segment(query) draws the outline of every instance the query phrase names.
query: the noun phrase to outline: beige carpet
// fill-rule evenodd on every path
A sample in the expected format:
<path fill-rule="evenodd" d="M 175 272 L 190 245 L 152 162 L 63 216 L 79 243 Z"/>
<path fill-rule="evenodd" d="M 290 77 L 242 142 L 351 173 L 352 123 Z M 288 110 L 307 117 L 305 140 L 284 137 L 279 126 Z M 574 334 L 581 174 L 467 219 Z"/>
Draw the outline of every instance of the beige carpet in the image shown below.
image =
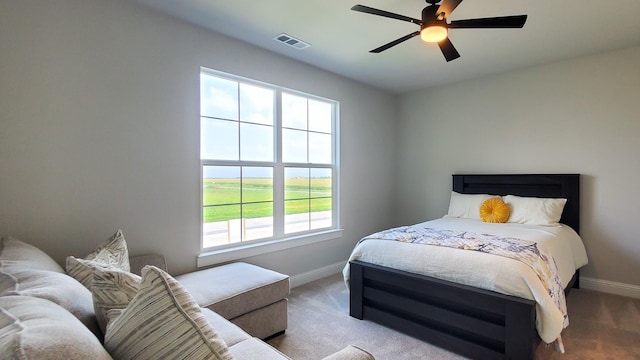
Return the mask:
<path fill-rule="evenodd" d="M 440 359 L 465 359 L 457 355 L 374 323 L 351 318 L 348 314 L 348 293 L 340 275 L 335 275 L 293 289 L 289 301 L 289 327 L 285 334 L 270 340 L 270 344 L 295 360 L 310 359 L 319 359 L 349 344 L 359 346 L 369 351 L 379 360 Z M 585 290 L 574 290 L 568 298 L 569 315 L 571 324 L 563 334 L 566 351 L 564 355 L 551 352 L 541 352 L 545 358 L 564 360 L 583 359 L 640 359 L 640 299 L 632 299 Z"/>

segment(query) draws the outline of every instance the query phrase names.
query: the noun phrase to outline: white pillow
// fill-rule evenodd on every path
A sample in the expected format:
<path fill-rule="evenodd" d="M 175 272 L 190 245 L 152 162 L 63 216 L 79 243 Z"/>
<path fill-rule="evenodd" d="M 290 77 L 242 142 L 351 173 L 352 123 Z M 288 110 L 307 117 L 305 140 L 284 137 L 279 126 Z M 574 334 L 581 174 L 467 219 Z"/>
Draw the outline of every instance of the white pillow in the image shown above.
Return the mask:
<path fill-rule="evenodd" d="M 559 198 L 548 198 L 522 197 L 511 195 L 507 195 L 502 199 L 511 207 L 511 214 L 508 220 L 511 223 L 516 223 L 538 225 L 558 225 L 567 199 Z"/>
<path fill-rule="evenodd" d="M 462 194 L 452 191 L 447 216 L 451 217 L 475 219 L 476 220 L 481 220 L 480 215 L 480 208 L 483 202 L 495 196 L 486 194 Z"/>

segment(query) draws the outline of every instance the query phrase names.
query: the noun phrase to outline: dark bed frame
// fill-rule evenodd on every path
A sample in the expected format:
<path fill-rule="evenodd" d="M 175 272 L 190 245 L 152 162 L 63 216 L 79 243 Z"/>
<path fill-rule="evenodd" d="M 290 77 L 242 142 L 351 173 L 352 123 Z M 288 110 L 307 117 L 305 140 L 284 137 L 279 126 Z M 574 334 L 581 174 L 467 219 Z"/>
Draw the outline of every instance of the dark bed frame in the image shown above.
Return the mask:
<path fill-rule="evenodd" d="M 359 261 L 351 261 L 350 266 L 350 316 L 370 320 L 397 330 L 435 345 L 474 359 L 533 359 L 540 340 L 535 327 L 536 314 L 534 301 L 490 291 Z M 570 226 L 579 234 L 580 208 L 580 174 L 536 174 L 532 175 L 508 174 L 504 175 L 453 175 L 453 191 L 466 194 L 482 194 L 530 196 L 552 198 L 566 198 L 567 202 L 562 215 L 561 222 Z M 571 287 L 579 287 L 579 271 L 576 272 L 564 292 L 569 292 Z"/>

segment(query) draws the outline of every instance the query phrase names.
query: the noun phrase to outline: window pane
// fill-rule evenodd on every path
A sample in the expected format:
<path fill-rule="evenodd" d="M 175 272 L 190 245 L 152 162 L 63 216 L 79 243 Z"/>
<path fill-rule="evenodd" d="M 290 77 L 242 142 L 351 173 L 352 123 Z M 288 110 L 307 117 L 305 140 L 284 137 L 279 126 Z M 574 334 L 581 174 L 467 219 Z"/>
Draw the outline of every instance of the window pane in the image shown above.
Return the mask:
<path fill-rule="evenodd" d="M 269 167 L 243 167 L 242 174 L 242 203 L 266 201 L 273 202 L 273 168 Z M 272 208 L 269 212 L 270 217 L 272 214 Z"/>
<path fill-rule="evenodd" d="M 305 199 L 309 197 L 309 168 L 285 168 L 285 200 L 294 199 Z"/>
<path fill-rule="evenodd" d="M 238 123 L 234 122 L 205 118 L 201 118 L 201 159 L 220 160 L 238 160 Z"/>
<path fill-rule="evenodd" d="M 271 237 L 273 236 L 273 202 L 265 202 L 267 203 L 248 204 L 242 205 L 243 219 L 243 234 L 244 241 Z"/>
<path fill-rule="evenodd" d="M 307 99 L 303 97 L 292 95 L 293 94 L 282 93 L 282 126 L 285 127 L 306 130 L 307 128 Z"/>
<path fill-rule="evenodd" d="M 246 84 L 240 84 L 240 121 L 269 125 L 273 125 L 274 111 L 274 91 L 272 90 Z"/>
<path fill-rule="evenodd" d="M 273 217 L 273 202 L 261 202 L 259 203 L 245 204 L 242 206 L 243 212 L 243 218 L 248 219 L 256 219 L 266 217 Z"/>
<path fill-rule="evenodd" d="M 244 161 L 273 161 L 274 156 L 273 135 L 273 127 L 269 126 L 240 123 L 240 135 L 241 141 L 240 158 Z"/>
<path fill-rule="evenodd" d="M 282 141 L 283 161 L 288 162 L 307 163 L 307 132 L 295 130 L 283 129 L 282 132 Z"/>
<path fill-rule="evenodd" d="M 332 105 L 328 103 L 314 100 L 309 100 L 308 107 L 309 105 L 309 130 L 314 131 L 328 133 L 332 132 L 331 126 L 332 122 Z"/>
<path fill-rule="evenodd" d="M 332 164 L 332 150 L 331 144 L 332 136 L 328 134 L 313 133 L 309 133 L 309 162 L 319 164 Z"/>
<path fill-rule="evenodd" d="M 291 200 L 285 201 L 285 233 L 290 233 L 304 231 L 309 230 L 309 200 Z"/>
<path fill-rule="evenodd" d="M 203 166 L 203 205 L 210 205 L 231 204 L 240 203 L 240 168 L 232 166 Z M 217 218 L 210 217 L 208 220 L 205 215 L 205 221 L 229 220 L 218 212 Z M 206 212 L 212 212 L 215 210 L 206 210 Z"/>
<path fill-rule="evenodd" d="M 242 241 L 241 240 L 240 205 L 230 205 L 228 206 L 223 206 L 205 207 L 203 213 L 204 217 L 203 222 L 203 248 L 233 243 Z M 218 220 L 220 219 L 229 219 L 227 220 Z"/>
<path fill-rule="evenodd" d="M 290 238 L 290 234 L 335 228 L 333 207 L 337 202 L 336 193 L 333 189 L 333 177 L 338 175 L 333 162 L 339 154 L 333 149 L 338 131 L 336 115 L 338 105 L 334 101 L 300 93 L 270 85 L 202 69 L 200 76 L 201 137 L 200 150 L 202 181 L 203 247 L 208 248 L 219 246 L 230 247 L 248 240 L 259 241 Z"/>
<path fill-rule="evenodd" d="M 327 197 L 332 197 L 332 180 L 331 176 L 332 170 L 330 169 L 311 169 L 311 176 L 310 183 L 311 185 L 310 198 Z"/>
<path fill-rule="evenodd" d="M 207 74 L 202 73 L 200 78 L 201 84 L 201 116 L 215 117 L 223 119 L 238 120 L 238 86 L 237 82 L 220 78 Z"/>
<path fill-rule="evenodd" d="M 323 228 L 332 226 L 332 221 L 331 198 L 324 198 L 320 199 L 311 199 L 310 228 L 313 229 Z"/>

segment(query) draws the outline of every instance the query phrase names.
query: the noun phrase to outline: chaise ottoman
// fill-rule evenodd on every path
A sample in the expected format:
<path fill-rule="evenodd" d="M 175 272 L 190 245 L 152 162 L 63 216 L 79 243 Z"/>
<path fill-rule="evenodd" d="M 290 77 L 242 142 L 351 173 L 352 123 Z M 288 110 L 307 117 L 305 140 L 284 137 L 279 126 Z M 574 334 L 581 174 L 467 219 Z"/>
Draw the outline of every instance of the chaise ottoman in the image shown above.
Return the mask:
<path fill-rule="evenodd" d="M 199 305 L 210 309 L 237 325 L 252 336 L 262 339 L 283 333 L 287 327 L 287 297 L 290 291 L 289 276 L 248 263 L 238 262 L 215 267 L 181 275 L 175 277 L 188 291 Z"/>

